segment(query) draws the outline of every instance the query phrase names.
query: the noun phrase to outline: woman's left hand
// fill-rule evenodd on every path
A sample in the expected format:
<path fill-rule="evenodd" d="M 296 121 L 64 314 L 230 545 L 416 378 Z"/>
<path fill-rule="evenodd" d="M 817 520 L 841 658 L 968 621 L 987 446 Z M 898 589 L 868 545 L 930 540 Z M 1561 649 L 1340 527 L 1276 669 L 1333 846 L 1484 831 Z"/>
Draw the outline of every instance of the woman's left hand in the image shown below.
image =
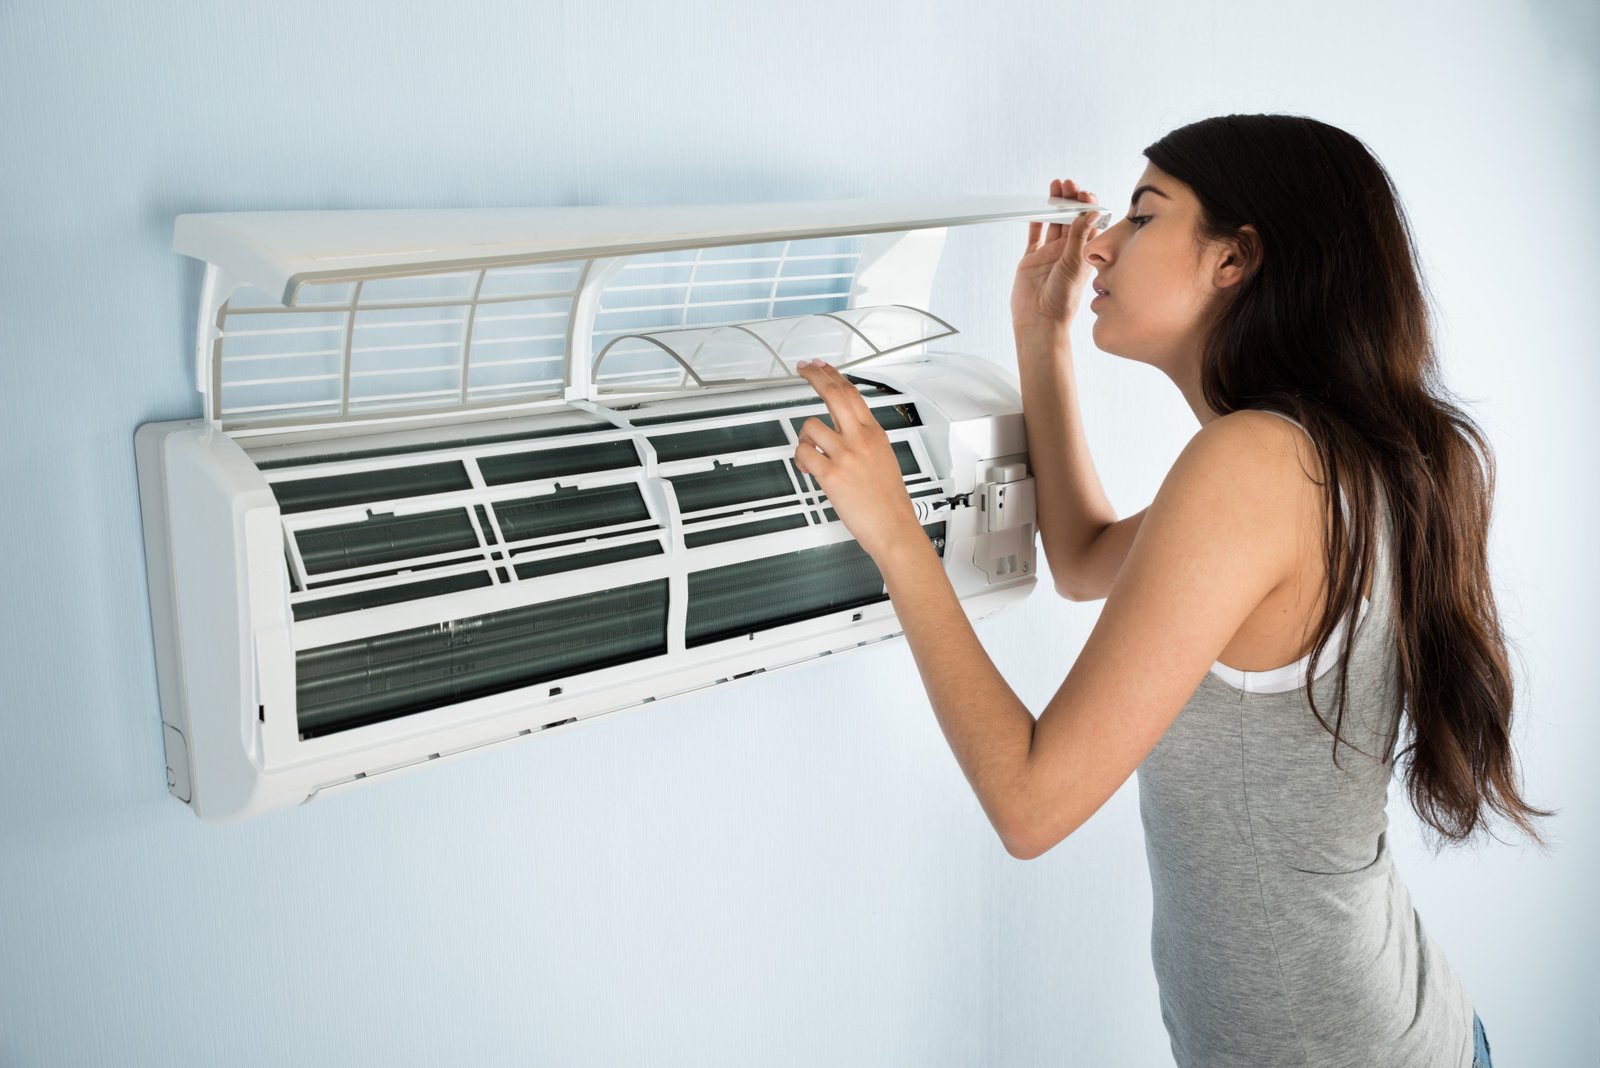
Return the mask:
<path fill-rule="evenodd" d="M 817 390 L 827 407 L 835 428 L 814 417 L 801 424 L 795 464 L 816 480 L 838 516 L 865 551 L 875 559 L 902 539 L 923 536 L 891 443 L 857 389 L 837 369 L 820 360 L 800 363 L 795 370 Z"/>

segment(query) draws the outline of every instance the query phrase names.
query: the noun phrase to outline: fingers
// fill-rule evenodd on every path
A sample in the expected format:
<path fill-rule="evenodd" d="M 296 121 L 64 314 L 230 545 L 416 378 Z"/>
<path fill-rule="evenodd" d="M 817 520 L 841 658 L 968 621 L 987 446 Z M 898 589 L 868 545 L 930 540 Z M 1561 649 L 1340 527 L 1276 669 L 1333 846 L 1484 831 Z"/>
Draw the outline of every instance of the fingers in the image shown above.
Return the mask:
<path fill-rule="evenodd" d="M 794 457 L 795 466 L 826 491 L 824 484 L 829 478 L 837 458 L 841 458 L 847 446 L 841 433 L 815 416 L 802 423 L 797 435 L 798 441 Z M 817 361 L 798 369 L 825 398 L 836 427 L 842 426 L 833 401 L 827 396 L 837 388 L 819 372 L 827 366 Z"/>
<path fill-rule="evenodd" d="M 1025 255 L 1037 250 L 1042 244 L 1043 223 L 1039 221 L 1030 221 L 1028 225 L 1028 237 Z M 1062 196 L 1062 189 L 1060 179 L 1052 179 L 1050 189 L 1049 196 L 1053 198 Z"/>
<path fill-rule="evenodd" d="M 831 459 L 837 456 L 844 447 L 844 442 L 841 435 L 818 418 L 812 417 L 803 423 L 798 433 L 799 442 L 803 446 L 807 446 Z"/>
<path fill-rule="evenodd" d="M 1071 180 L 1058 179 L 1052 179 L 1051 188 L 1051 196 L 1057 198 L 1069 198 L 1073 196 L 1073 184 Z M 1046 236 L 1046 242 L 1053 242 L 1059 239 L 1064 231 L 1062 225 L 1058 223 L 1050 223 Z"/>
<path fill-rule="evenodd" d="M 1033 221 L 1029 223 L 1029 251 L 1037 249 L 1041 243 L 1041 236 L 1043 229 L 1043 222 Z M 1063 195 L 1060 179 L 1052 179 L 1049 192 L 1050 198 L 1056 198 Z"/>
<path fill-rule="evenodd" d="M 1092 221 L 1098 216 L 1092 213 L 1082 213 L 1067 224 L 1051 223 L 1045 237 L 1045 243 L 1053 242 L 1064 236 L 1079 236 L 1084 230 L 1093 231 Z M 1053 179 L 1051 185 L 1051 197 L 1074 199 L 1088 203 L 1097 203 L 1094 193 L 1078 188 L 1072 179 Z M 1037 249 L 1040 244 L 1038 237 L 1040 223 L 1030 223 L 1029 238 L 1029 252 Z M 1079 228 L 1076 234 L 1073 229 L 1074 225 Z"/>
<path fill-rule="evenodd" d="M 821 361 L 803 361 L 795 368 L 817 391 L 825 403 L 838 433 L 847 434 L 866 426 L 877 426 L 869 408 L 857 389 L 835 368 Z"/>
<path fill-rule="evenodd" d="M 1098 231 L 1095 223 L 1099 216 L 1099 212 L 1085 212 L 1082 216 L 1084 220 L 1088 238 L 1092 239 Z M 1098 204 L 1097 199 L 1094 193 L 1087 191 L 1081 191 L 1077 194 L 1079 200 L 1092 204 Z"/>
<path fill-rule="evenodd" d="M 870 431 L 881 429 L 869 406 L 857 388 L 836 368 L 824 363 L 823 369 L 834 381 L 844 406 L 855 421 L 857 427 Z"/>
<path fill-rule="evenodd" d="M 1100 233 L 1096 224 L 1099 217 L 1099 212 L 1082 212 L 1074 222 L 1081 229 L 1081 240 L 1079 244 L 1080 253 L 1083 246 L 1094 239 Z M 1083 191 L 1078 191 L 1076 195 L 1077 199 L 1083 202 L 1091 204 L 1098 204 L 1093 192 Z"/>
<path fill-rule="evenodd" d="M 794 457 L 795 466 L 804 474 L 808 476 L 821 487 L 829 478 L 833 461 L 810 444 L 803 440 L 797 447 Z"/>
<path fill-rule="evenodd" d="M 1084 243 L 1092 239 L 1096 232 L 1095 222 L 1097 218 L 1097 213 L 1089 212 L 1084 212 L 1073 222 L 1079 228 L 1079 235 Z"/>
<path fill-rule="evenodd" d="M 846 399 L 839 393 L 838 381 L 827 372 L 835 370 L 819 359 L 799 361 L 795 369 L 816 391 L 826 406 L 836 432 L 843 433 L 855 425 L 854 416 L 846 406 Z"/>
<path fill-rule="evenodd" d="M 1070 180 L 1064 183 L 1060 178 L 1051 180 L 1051 196 L 1057 198 L 1071 196 L 1069 190 Z M 1062 231 L 1060 224 L 1052 223 L 1048 229 L 1046 240 L 1052 242 L 1060 238 Z"/>

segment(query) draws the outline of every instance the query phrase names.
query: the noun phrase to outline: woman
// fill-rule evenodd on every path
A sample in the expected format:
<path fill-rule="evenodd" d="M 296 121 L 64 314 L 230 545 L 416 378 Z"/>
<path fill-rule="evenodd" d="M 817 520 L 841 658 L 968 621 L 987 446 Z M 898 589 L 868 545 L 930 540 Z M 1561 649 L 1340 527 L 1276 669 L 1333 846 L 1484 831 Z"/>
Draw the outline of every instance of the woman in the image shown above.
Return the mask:
<path fill-rule="evenodd" d="M 1469 995 L 1419 921 L 1386 844 L 1384 807 L 1404 707 L 1407 791 L 1419 815 L 1446 841 L 1470 840 L 1495 812 L 1537 840 L 1536 810 L 1520 797 L 1510 742 L 1512 683 L 1485 560 L 1493 461 L 1481 431 L 1442 395 L 1410 233 L 1386 172 L 1356 137 L 1317 121 L 1289 115 L 1231 115 L 1182 126 L 1143 151 L 1149 161 L 1124 219 L 1093 237 L 1087 213 L 1068 224 L 1032 225 L 1013 288 L 1012 309 L 1041 536 L 1058 592 L 1072 600 L 1107 600 L 1064 684 L 1035 721 L 985 655 L 915 517 L 888 442 L 852 385 L 823 363 L 800 369 L 827 402 L 836 428 L 808 419 L 795 455 L 881 570 L 940 725 L 983 808 L 1012 856 L 1035 858 L 1074 831 L 1137 769 L 1154 895 L 1153 953 L 1164 1018 L 1179 1065 L 1489 1065 L 1488 1045 Z M 1102 490 L 1082 433 L 1068 332 L 1092 268 L 1095 347 L 1157 367 L 1175 383 L 1201 423 L 1146 510 L 1118 520 Z M 1094 195 L 1056 181 L 1050 193 L 1094 203 Z"/>

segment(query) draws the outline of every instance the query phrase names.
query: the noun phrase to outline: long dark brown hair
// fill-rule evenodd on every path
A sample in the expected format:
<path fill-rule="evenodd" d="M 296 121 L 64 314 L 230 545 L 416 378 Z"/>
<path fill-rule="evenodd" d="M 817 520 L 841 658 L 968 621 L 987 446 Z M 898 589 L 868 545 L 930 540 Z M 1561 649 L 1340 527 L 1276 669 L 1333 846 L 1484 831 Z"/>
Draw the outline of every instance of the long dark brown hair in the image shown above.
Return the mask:
<path fill-rule="evenodd" d="M 1184 125 L 1143 150 L 1155 167 L 1190 187 L 1201 205 L 1196 239 L 1242 241 L 1251 273 L 1219 309 L 1202 355 L 1203 397 L 1218 414 L 1249 408 L 1273 408 L 1302 422 L 1317 445 L 1326 500 L 1325 551 L 1328 596 L 1316 632 L 1306 683 L 1341 618 L 1354 634 L 1360 596 L 1373 569 L 1380 491 L 1392 525 L 1398 680 L 1406 713 L 1405 782 L 1414 809 L 1445 842 L 1463 842 L 1485 828 L 1491 809 L 1543 845 L 1533 820 L 1553 813 L 1530 806 L 1520 795 L 1510 733 L 1514 683 L 1486 560 L 1495 471 L 1486 436 L 1439 381 L 1430 310 L 1409 225 L 1387 172 L 1361 140 L 1329 124 L 1293 115 L 1227 115 Z M 1337 764 L 1353 640 L 1340 656 L 1335 721 L 1331 726 L 1311 695 L 1311 710 L 1330 735 Z"/>

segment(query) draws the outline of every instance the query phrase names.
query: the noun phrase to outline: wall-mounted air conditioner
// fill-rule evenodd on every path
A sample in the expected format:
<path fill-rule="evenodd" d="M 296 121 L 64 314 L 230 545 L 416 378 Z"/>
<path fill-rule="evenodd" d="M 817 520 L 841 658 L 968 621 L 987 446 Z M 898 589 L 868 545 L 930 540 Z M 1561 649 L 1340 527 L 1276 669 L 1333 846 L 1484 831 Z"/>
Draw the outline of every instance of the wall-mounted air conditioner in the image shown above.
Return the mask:
<path fill-rule="evenodd" d="M 1033 219 L 1065 222 L 1091 205 L 1033 197 L 994 197 L 915 202 L 853 201 L 682 207 L 223 213 L 179 216 L 174 249 L 206 262 L 196 356 L 204 419 L 143 425 L 136 439 L 169 788 L 205 819 L 231 820 L 294 804 L 380 775 L 900 635 L 880 574 L 793 459 L 800 424 L 827 411 L 793 366 L 800 358 L 827 358 L 854 382 L 891 439 L 905 482 L 967 614 L 977 619 L 1027 595 L 1035 583 L 1032 490 L 1016 379 L 985 359 L 929 351 L 955 330 L 926 309 L 946 226 Z"/>

